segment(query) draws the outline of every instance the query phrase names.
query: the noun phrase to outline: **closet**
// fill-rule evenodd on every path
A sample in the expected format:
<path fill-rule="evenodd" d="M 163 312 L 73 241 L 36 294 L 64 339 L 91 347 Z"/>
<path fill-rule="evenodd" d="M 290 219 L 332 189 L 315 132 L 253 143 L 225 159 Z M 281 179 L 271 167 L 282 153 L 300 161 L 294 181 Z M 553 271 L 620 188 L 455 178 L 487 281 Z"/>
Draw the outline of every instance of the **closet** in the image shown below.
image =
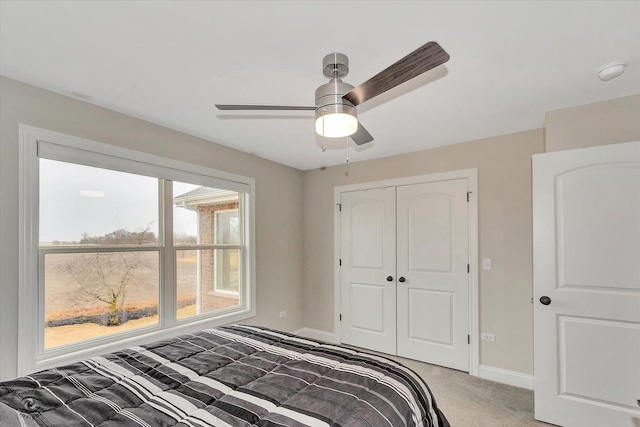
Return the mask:
<path fill-rule="evenodd" d="M 340 338 L 342 343 L 432 363 L 469 372 L 470 288 L 470 193 L 469 179 L 465 177 L 352 190 L 339 192 L 339 238 Z"/>

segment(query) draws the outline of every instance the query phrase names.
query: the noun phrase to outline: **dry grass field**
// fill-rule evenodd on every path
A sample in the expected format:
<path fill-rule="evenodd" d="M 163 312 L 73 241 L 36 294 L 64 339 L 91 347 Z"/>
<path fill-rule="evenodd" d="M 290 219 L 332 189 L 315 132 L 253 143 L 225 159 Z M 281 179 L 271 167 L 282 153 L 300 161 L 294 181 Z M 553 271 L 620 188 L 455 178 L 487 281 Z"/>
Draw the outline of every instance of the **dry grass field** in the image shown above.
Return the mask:
<path fill-rule="evenodd" d="M 90 298 L 83 294 L 67 270 L 67 266 L 78 260 L 78 254 L 57 254 L 45 256 L 45 322 L 106 314 L 109 310 L 108 304 Z M 158 322 L 158 315 L 151 316 L 130 320 L 118 326 L 105 326 L 91 322 L 45 328 L 45 349 L 80 341 L 153 325 Z M 158 251 L 141 252 L 142 263 L 137 272 L 138 280 L 127 288 L 123 310 L 140 310 L 157 307 L 159 274 L 158 267 Z M 178 299 L 179 305 L 196 299 L 197 270 L 196 256 L 179 258 L 177 263 L 178 289 Z M 195 305 L 187 305 L 179 310 L 179 316 L 184 317 L 195 313 Z"/>
<path fill-rule="evenodd" d="M 86 323 L 45 328 L 44 339 L 44 348 L 47 349 L 78 342 L 91 338 L 97 338 L 126 331 L 154 325 L 158 323 L 158 315 L 131 320 L 119 326 L 109 326 L 99 325 L 95 323 Z M 196 314 L 196 305 L 189 305 L 178 310 L 178 316 L 188 316 Z"/>
<path fill-rule="evenodd" d="M 86 316 L 104 313 L 108 310 L 108 304 L 82 297 L 72 277 L 64 272 L 65 267 L 77 259 L 79 254 L 56 254 L 46 256 L 45 265 L 45 321 L 62 319 L 72 317 Z M 141 252 L 142 263 L 138 273 L 142 280 L 131 284 L 127 289 L 124 309 L 137 309 L 157 305 L 158 295 L 159 272 L 158 251 Z M 184 300 L 195 299 L 196 295 L 197 271 L 196 256 L 185 258 L 179 258 L 177 265 L 178 289 L 178 301 Z"/>

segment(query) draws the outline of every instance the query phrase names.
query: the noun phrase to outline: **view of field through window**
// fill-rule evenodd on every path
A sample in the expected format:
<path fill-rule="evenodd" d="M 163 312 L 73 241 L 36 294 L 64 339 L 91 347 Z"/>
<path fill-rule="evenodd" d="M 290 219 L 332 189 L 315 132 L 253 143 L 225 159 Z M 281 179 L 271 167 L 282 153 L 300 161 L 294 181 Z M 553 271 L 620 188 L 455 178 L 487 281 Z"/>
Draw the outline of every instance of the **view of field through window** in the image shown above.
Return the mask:
<path fill-rule="evenodd" d="M 51 160 L 40 159 L 40 261 L 39 273 L 44 284 L 44 348 L 48 349 L 158 324 L 161 262 L 160 255 L 161 233 L 159 222 L 159 180 L 155 178 Z M 174 245 L 192 248 L 174 251 L 177 293 L 177 319 L 240 306 L 239 294 L 241 249 L 235 248 L 198 249 L 203 245 L 242 245 L 238 193 L 185 183 L 174 182 L 173 211 Z"/>

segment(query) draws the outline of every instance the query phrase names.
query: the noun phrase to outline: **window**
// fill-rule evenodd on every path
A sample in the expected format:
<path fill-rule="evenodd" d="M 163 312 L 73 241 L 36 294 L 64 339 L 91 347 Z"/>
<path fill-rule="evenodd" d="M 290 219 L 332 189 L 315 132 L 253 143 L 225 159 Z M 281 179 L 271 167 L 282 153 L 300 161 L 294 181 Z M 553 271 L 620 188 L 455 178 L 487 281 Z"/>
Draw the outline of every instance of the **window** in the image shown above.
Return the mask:
<path fill-rule="evenodd" d="M 38 273 L 42 276 L 44 312 L 44 350 L 75 343 L 128 330 L 158 324 L 159 282 L 160 278 L 159 191 L 159 180 L 154 178 L 41 158 L 39 164 L 39 256 Z"/>
<path fill-rule="evenodd" d="M 174 182 L 173 214 L 174 242 L 180 242 L 179 246 L 175 246 L 178 294 L 178 303 L 191 308 L 178 310 L 178 318 L 184 318 L 197 314 L 233 309 L 241 304 L 239 291 L 242 267 L 241 263 L 242 259 L 242 199 L 237 192 L 179 182 Z M 189 299 L 194 294 L 198 296 L 194 304 L 189 304 Z"/>
<path fill-rule="evenodd" d="M 151 340 L 216 324 L 244 319 L 255 314 L 252 235 L 253 225 L 253 180 L 208 169 L 24 126 L 21 130 L 21 236 L 21 312 L 20 372 L 25 373 L 35 368 L 45 368 L 50 363 L 103 353 L 127 345 L 140 344 L 140 338 Z"/>

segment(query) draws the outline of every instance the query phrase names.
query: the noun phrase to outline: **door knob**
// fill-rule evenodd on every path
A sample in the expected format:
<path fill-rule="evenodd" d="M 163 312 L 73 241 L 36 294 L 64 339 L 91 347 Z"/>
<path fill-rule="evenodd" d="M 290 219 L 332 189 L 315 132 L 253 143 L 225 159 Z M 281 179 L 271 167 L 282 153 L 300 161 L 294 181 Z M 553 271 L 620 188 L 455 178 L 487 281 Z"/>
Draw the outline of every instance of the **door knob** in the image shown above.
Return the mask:
<path fill-rule="evenodd" d="M 388 276 L 386 280 L 390 282 L 393 281 L 393 277 L 392 276 Z"/>
<path fill-rule="evenodd" d="M 540 299 L 540 303 L 544 305 L 549 305 L 551 303 L 551 299 L 547 296 L 542 296 Z"/>
<path fill-rule="evenodd" d="M 404 283 L 406 279 L 403 277 L 401 277 L 397 280 L 400 280 L 398 281 Z"/>

